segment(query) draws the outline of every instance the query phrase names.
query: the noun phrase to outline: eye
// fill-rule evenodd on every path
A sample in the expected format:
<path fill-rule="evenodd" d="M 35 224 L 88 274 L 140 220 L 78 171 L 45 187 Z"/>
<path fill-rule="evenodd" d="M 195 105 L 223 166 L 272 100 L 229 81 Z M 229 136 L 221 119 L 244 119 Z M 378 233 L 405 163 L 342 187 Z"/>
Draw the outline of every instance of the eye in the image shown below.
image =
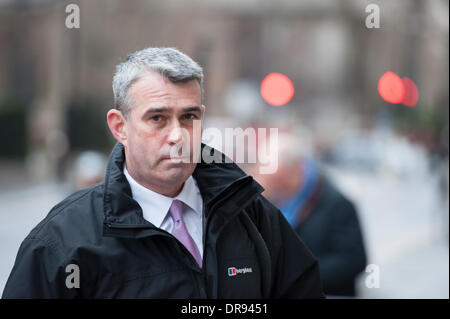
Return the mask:
<path fill-rule="evenodd" d="M 195 114 L 189 113 L 187 114 L 185 114 L 184 117 L 185 119 L 190 120 L 196 119 L 198 118 Z"/>
<path fill-rule="evenodd" d="M 155 122 L 157 122 L 161 121 L 162 117 L 163 116 L 157 115 L 153 116 L 150 118 L 150 119 Z"/>

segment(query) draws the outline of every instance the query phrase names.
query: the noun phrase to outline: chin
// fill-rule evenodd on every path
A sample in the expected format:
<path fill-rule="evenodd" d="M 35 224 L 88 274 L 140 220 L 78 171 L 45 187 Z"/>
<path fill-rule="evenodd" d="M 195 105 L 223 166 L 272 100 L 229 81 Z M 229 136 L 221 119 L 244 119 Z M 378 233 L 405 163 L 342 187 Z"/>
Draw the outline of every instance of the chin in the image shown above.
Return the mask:
<path fill-rule="evenodd" d="M 185 168 L 177 167 L 171 167 L 173 168 L 169 168 L 165 175 L 165 179 L 168 183 L 179 182 L 183 182 L 192 174 L 192 170 L 188 170 L 184 167 Z"/>

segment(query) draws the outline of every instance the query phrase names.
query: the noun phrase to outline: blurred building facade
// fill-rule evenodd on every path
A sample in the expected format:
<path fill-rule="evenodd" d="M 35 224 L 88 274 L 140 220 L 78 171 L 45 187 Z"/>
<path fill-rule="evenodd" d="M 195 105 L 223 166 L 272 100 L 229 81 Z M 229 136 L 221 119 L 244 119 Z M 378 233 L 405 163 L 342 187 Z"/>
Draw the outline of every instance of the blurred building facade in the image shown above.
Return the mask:
<path fill-rule="evenodd" d="M 367 289 L 365 272 L 360 281 L 359 296 L 373 298 L 448 296 L 448 206 L 449 2 L 445 0 L 340 0 L 280 0 L 193 0 L 189 1 L 171 0 L 95 0 L 0 0 L 0 135 L 2 139 L 0 153 L 1 238 L 0 291 L 10 271 L 20 242 L 26 234 L 48 211 L 71 190 L 51 181 L 77 181 L 81 170 L 82 186 L 101 179 L 102 164 L 114 141 L 107 128 L 105 114 L 113 103 L 111 84 L 115 66 L 130 53 L 151 46 L 173 46 L 190 55 L 205 68 L 205 85 L 206 125 L 221 129 L 258 123 L 267 127 L 306 127 L 314 138 L 313 147 L 333 163 L 327 169 L 339 187 L 358 206 L 367 244 L 369 262 L 381 266 L 381 289 Z M 419 90 L 419 102 L 412 108 L 383 102 L 377 91 L 378 80 L 387 70 L 413 79 Z M 259 92 L 260 81 L 270 72 L 285 73 L 296 87 L 293 99 L 284 107 L 272 107 L 265 103 Z M 68 4 L 77 4 L 80 10 L 80 29 L 70 29 L 65 26 Z M 380 7 L 380 29 L 368 29 L 365 23 L 369 3 Z M 443 236 L 445 244 L 437 241 Z"/>
<path fill-rule="evenodd" d="M 37 177 L 57 174 L 54 170 L 69 150 L 106 147 L 112 140 L 101 139 L 89 146 L 89 136 L 77 142 L 75 137 L 87 131 L 97 135 L 107 134 L 105 121 L 86 127 L 84 123 L 73 123 L 70 118 L 87 118 L 75 112 L 79 107 L 97 112 L 93 119 L 104 119 L 103 113 L 113 104 L 111 83 L 115 65 L 129 53 L 150 46 L 175 46 L 195 58 L 205 69 L 205 84 L 207 115 L 226 115 L 225 99 L 228 89 L 235 81 L 243 79 L 259 84 L 263 77 L 270 72 L 279 72 L 290 76 L 296 89 L 293 101 L 276 111 L 283 121 L 301 122 L 310 127 L 319 141 L 326 144 L 343 127 L 370 125 L 370 121 L 380 109 L 386 109 L 410 122 L 442 126 L 442 119 L 448 118 L 448 29 L 448 2 L 443 0 L 431 1 L 329 1 L 270 1 L 262 0 L 240 1 L 139 1 L 100 0 L 96 1 L 2 0 L 0 4 L 0 89 L 0 100 L 5 101 L 18 100 L 25 110 L 25 153 L 41 165 L 32 169 Z M 376 89 L 378 79 L 387 69 L 412 78 L 419 87 L 419 103 L 414 110 L 390 105 L 381 100 Z M 365 26 L 366 6 L 372 2 L 380 6 L 380 29 L 369 29 Z M 80 29 L 68 29 L 65 25 L 67 4 L 76 3 L 80 9 Z M 275 111 L 261 100 L 262 108 L 255 116 L 272 117 Z"/>

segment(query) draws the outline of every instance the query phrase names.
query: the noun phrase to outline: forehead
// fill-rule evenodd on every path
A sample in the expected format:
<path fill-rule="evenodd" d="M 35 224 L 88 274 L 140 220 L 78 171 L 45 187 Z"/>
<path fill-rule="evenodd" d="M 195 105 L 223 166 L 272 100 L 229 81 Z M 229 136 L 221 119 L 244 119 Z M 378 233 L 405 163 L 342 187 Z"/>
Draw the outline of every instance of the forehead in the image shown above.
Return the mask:
<path fill-rule="evenodd" d="M 180 82 L 174 83 L 165 77 L 156 72 L 149 71 L 141 77 L 133 84 L 128 93 L 133 101 L 134 106 L 146 106 L 154 104 L 163 104 L 167 107 L 188 104 L 201 105 L 201 89 L 198 81 L 194 79 L 184 82 Z"/>

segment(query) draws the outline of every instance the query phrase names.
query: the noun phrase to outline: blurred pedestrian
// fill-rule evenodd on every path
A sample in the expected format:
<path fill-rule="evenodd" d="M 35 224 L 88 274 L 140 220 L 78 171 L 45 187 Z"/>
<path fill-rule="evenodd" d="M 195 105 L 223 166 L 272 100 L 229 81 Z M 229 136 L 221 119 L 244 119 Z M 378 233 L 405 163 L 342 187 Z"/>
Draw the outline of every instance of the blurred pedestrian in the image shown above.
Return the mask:
<path fill-rule="evenodd" d="M 104 178 L 104 174 L 106 159 L 101 153 L 94 151 L 85 151 L 80 154 L 75 160 L 74 171 L 75 175 L 74 177 L 74 181 L 76 189 L 80 189 L 88 187 L 96 184 L 102 182 Z"/>
<path fill-rule="evenodd" d="M 318 260 L 325 295 L 350 296 L 355 296 L 354 282 L 357 275 L 366 268 L 366 254 L 360 225 L 354 204 L 347 198 L 325 177 L 311 153 L 311 147 L 302 143 L 309 144 L 309 139 L 301 139 L 292 132 L 282 131 L 278 136 L 278 154 L 272 154 L 278 157 L 278 168 L 275 173 L 261 175 L 253 168 L 252 172 L 265 189 L 264 195 L 278 207 L 306 245 Z"/>

